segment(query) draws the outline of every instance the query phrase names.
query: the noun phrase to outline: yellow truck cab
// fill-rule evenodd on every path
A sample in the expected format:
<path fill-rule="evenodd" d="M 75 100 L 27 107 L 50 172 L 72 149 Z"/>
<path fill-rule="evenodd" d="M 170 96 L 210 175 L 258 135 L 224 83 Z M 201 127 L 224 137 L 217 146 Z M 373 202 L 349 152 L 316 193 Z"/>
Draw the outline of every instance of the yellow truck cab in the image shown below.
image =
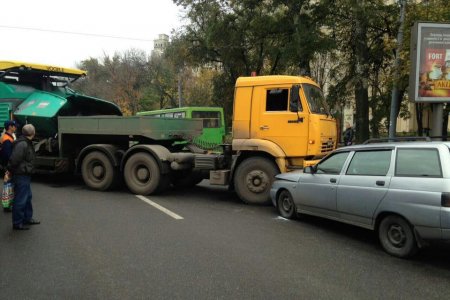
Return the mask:
<path fill-rule="evenodd" d="M 253 153 L 257 152 L 272 157 L 281 173 L 300 168 L 314 163 L 320 158 L 331 152 L 336 147 L 337 137 L 336 121 L 330 114 L 321 90 L 317 84 L 309 78 L 294 76 L 259 76 L 257 77 L 241 77 L 236 81 L 233 120 L 233 138 L 232 147 L 234 151 Z"/>

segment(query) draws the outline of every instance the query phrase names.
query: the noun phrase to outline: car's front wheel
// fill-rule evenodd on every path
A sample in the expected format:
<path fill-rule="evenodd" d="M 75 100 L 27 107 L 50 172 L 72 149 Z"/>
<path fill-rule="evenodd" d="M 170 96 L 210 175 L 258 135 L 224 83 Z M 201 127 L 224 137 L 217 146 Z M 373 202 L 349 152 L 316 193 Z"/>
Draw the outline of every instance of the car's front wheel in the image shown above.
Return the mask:
<path fill-rule="evenodd" d="M 279 214 L 283 217 L 289 219 L 293 219 L 297 216 L 296 209 L 293 199 L 293 198 L 290 192 L 286 190 L 282 190 L 279 194 L 277 198 L 277 206 Z"/>
<path fill-rule="evenodd" d="M 380 242 L 385 251 L 391 255 L 402 258 L 406 258 L 412 256 L 417 252 L 418 248 L 412 227 L 405 219 L 399 216 L 395 215 L 390 215 L 383 218 L 380 223 L 378 230 L 378 234 Z"/>

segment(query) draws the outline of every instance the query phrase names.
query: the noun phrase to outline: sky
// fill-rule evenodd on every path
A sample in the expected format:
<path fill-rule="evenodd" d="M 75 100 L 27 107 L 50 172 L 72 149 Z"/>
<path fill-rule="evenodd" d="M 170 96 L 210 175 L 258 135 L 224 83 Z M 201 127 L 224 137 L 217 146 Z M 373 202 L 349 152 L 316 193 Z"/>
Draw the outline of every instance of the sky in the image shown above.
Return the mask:
<path fill-rule="evenodd" d="M 153 41 L 160 34 L 170 35 L 173 30 L 182 26 L 181 11 L 171 0 L 111 0 L 107 1 L 95 0 L 60 1 L 50 0 L 15 0 L 13 1 L 2 1 L 0 5 L 1 12 L 0 25 L 0 61 L 6 61 L 10 60 L 44 64 L 73 68 L 80 61 L 90 58 L 101 58 L 105 54 L 112 55 L 116 52 L 123 52 L 132 48 L 142 50 L 150 54 L 153 47 Z M 130 39 L 101 37 L 92 35 L 123 37 Z M 74 32 L 83 34 L 70 34 L 61 32 Z"/>

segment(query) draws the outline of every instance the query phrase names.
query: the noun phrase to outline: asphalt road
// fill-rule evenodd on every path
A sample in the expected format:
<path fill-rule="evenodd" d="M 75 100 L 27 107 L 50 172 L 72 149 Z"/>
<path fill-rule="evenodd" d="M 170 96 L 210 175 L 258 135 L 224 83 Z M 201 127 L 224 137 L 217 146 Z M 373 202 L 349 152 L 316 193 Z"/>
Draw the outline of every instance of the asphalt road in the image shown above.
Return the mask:
<path fill-rule="evenodd" d="M 440 243 L 423 250 L 414 260 L 403 260 L 391 257 L 383 252 L 372 232 L 342 224 L 306 216 L 296 222 L 279 218 L 274 208 L 244 205 L 231 193 L 222 188 L 210 188 L 205 182 L 193 189 L 168 191 L 163 195 L 146 197 L 184 219 L 176 219 L 121 188 L 113 192 L 99 192 L 88 190 L 80 180 L 54 178 L 34 179 L 33 185 L 35 217 L 43 223 L 23 232 L 11 231 L 11 214 L 0 213 L 0 299 L 277 299 L 446 299 L 450 293 L 450 243 Z"/>

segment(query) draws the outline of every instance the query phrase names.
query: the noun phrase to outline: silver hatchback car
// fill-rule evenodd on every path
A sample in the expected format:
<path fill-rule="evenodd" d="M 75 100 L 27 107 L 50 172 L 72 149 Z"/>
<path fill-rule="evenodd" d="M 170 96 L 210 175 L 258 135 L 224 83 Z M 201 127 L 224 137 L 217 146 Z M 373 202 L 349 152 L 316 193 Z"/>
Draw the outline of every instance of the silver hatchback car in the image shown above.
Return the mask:
<path fill-rule="evenodd" d="M 399 257 L 410 257 L 429 240 L 437 240 L 450 239 L 450 142 L 429 142 L 394 142 L 358 145 L 337 149 L 314 166 L 307 167 L 303 170 L 277 175 L 271 190 L 271 197 L 281 216 L 287 218 L 295 218 L 298 213 L 309 214 L 355 225 L 376 231 L 382 246 L 389 254 Z"/>

